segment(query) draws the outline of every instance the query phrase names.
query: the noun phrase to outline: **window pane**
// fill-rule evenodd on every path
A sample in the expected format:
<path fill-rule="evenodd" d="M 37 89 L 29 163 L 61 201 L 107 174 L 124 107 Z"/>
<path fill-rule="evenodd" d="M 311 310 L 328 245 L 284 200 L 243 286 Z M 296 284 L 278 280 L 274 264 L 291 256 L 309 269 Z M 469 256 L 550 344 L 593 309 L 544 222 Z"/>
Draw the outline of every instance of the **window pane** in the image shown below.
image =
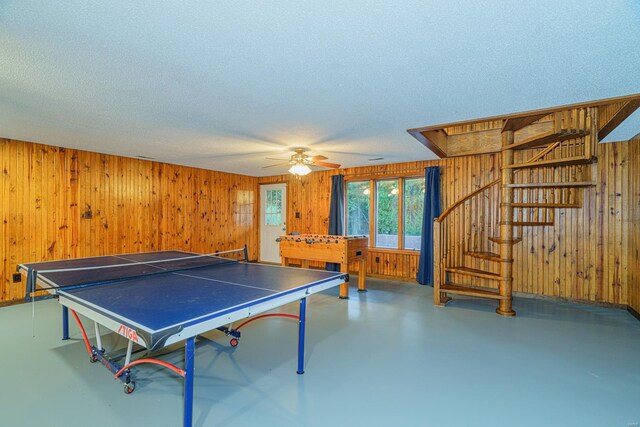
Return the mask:
<path fill-rule="evenodd" d="M 425 184 L 424 178 L 409 178 L 404 180 L 404 248 L 418 250 L 420 249 L 424 200 Z"/>
<path fill-rule="evenodd" d="M 369 181 L 362 181 L 358 182 L 347 182 L 347 235 L 366 235 L 369 239 L 369 214 L 370 210 L 369 195 Z"/>
<path fill-rule="evenodd" d="M 377 210 L 376 215 L 376 247 L 389 248 L 398 248 L 398 180 L 376 181 Z"/>
<path fill-rule="evenodd" d="M 266 198 L 265 213 L 269 214 L 271 211 L 270 212 L 271 206 L 271 190 L 268 190 L 266 193 Z"/>
<path fill-rule="evenodd" d="M 278 189 L 279 190 L 268 190 L 266 193 L 265 216 L 265 225 L 276 226 L 282 226 L 282 190 Z"/>

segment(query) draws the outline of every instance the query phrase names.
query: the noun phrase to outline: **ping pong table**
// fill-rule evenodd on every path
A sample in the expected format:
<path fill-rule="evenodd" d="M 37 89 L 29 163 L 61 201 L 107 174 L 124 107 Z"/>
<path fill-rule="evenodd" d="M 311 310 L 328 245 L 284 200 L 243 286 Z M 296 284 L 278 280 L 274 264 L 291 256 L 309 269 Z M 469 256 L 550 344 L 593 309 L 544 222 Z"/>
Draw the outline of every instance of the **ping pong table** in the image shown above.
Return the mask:
<path fill-rule="evenodd" d="M 131 368 L 136 365 L 150 363 L 167 367 L 184 378 L 184 426 L 191 426 L 193 417 L 193 397 L 195 341 L 198 335 L 218 328 L 231 337 L 230 345 L 237 345 L 241 326 L 258 318 L 281 315 L 298 319 L 298 374 L 304 374 L 304 354 L 306 299 L 309 295 L 349 282 L 347 274 L 252 263 L 247 262 L 247 247 L 241 250 L 243 259 L 231 259 L 220 253 L 216 255 L 203 255 L 180 251 L 165 251 L 94 257 L 24 264 L 18 265 L 18 270 L 27 277 L 27 299 L 32 298 L 36 290 L 45 289 L 62 303 L 63 340 L 69 338 L 68 320 L 70 311 L 81 332 L 92 362 L 99 361 L 123 382 L 125 393 L 131 393 L 135 388 L 135 381 Z M 183 369 L 151 356 L 132 360 L 133 346 L 137 344 L 150 353 L 184 340 L 185 362 Z M 121 357 L 112 357 L 102 348 L 100 326 L 123 336 L 129 341 L 123 362 Z M 299 300 L 299 317 L 288 314 L 264 314 L 250 319 L 234 329 L 232 323 Z M 81 314 L 94 322 L 97 342 L 92 346 L 77 313 Z"/>

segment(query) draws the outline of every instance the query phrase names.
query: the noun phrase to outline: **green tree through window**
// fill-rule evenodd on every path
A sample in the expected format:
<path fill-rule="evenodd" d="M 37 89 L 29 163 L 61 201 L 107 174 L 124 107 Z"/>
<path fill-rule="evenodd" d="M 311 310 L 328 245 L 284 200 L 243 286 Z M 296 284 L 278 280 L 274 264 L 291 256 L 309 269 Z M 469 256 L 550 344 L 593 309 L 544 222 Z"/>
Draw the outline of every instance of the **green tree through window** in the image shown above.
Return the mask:
<path fill-rule="evenodd" d="M 376 187 L 377 203 L 376 226 L 376 246 L 386 248 L 398 248 L 398 180 L 389 180 L 387 181 L 378 181 Z"/>
<path fill-rule="evenodd" d="M 365 235 L 369 237 L 370 204 L 369 193 L 369 181 L 361 181 L 357 182 L 347 182 L 347 235 Z"/>
<path fill-rule="evenodd" d="M 425 184 L 424 178 L 409 178 L 404 180 L 404 224 L 404 248 L 415 250 L 419 250 L 421 240 L 423 212 L 424 202 Z"/>
<path fill-rule="evenodd" d="M 405 178 L 359 181 L 351 181 L 347 183 L 347 235 L 365 235 L 369 237 L 371 246 L 383 248 L 396 249 L 419 250 L 421 241 L 423 210 L 425 191 L 425 183 L 423 177 L 409 177 Z M 369 232 L 372 221 L 375 226 L 375 241 L 372 241 Z M 375 208 L 370 206 L 371 194 L 372 189 L 374 193 Z M 398 235 L 401 227 L 403 231 L 401 239 Z M 399 199 L 402 194 L 402 205 Z M 398 209 L 401 204 L 402 210 Z"/>

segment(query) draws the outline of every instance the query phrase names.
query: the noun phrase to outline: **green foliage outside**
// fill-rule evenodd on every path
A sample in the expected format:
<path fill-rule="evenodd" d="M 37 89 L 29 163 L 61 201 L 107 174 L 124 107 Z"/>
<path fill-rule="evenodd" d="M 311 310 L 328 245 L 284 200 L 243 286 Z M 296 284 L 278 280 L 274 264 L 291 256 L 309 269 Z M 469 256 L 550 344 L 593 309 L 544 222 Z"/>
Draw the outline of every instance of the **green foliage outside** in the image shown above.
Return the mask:
<path fill-rule="evenodd" d="M 348 217 L 347 234 L 352 235 L 369 235 L 370 208 L 369 203 L 369 181 L 361 181 L 359 182 L 348 182 L 347 187 L 347 213 Z M 377 221 L 377 234 L 397 235 L 398 229 L 398 180 L 376 181 Z M 404 231 L 406 236 L 421 236 L 422 222 L 424 199 L 424 178 L 406 178 L 404 182 Z"/>
<path fill-rule="evenodd" d="M 391 181 L 377 181 L 377 233 L 380 234 L 397 235 L 398 231 L 398 180 L 393 180 Z"/>
<path fill-rule="evenodd" d="M 404 198 L 404 227 L 405 235 L 412 236 L 420 236 L 422 231 L 422 224 L 424 204 L 424 193 L 425 187 L 424 178 L 405 179 Z"/>
<path fill-rule="evenodd" d="M 369 195 L 364 192 L 369 189 L 369 181 L 364 182 L 349 182 L 347 185 L 347 213 L 348 217 L 347 232 L 348 235 L 369 235 Z"/>

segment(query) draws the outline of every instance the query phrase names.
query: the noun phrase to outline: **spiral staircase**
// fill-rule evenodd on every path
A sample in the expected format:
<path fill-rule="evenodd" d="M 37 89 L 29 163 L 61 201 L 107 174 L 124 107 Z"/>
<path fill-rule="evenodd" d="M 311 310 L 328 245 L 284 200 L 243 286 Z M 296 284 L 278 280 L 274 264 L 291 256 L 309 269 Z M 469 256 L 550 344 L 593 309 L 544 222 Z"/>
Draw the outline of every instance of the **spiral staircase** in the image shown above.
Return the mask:
<path fill-rule="evenodd" d="M 500 152 L 500 176 L 451 204 L 434 222 L 434 305 L 443 306 L 455 296 L 460 295 L 498 300 L 497 313 L 503 316 L 515 316 L 512 306 L 514 247 L 522 241 L 523 229 L 530 227 L 553 227 L 556 210 L 581 208 L 584 190 L 595 185 L 592 177 L 594 164 L 597 160 L 597 144 L 640 106 L 640 94 L 622 97 L 457 123 L 408 130 L 412 135 L 442 157 L 491 153 Z M 495 212 L 490 218 L 483 218 L 484 212 Z"/>

